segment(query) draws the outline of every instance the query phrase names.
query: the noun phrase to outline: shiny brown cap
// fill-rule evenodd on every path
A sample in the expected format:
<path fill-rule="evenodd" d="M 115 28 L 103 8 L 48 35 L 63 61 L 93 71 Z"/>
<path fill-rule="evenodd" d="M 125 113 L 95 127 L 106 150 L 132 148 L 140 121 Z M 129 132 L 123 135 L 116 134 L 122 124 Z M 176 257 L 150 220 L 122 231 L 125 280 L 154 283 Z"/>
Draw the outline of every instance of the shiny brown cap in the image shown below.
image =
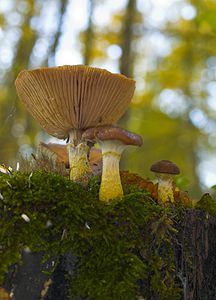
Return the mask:
<path fill-rule="evenodd" d="M 176 175 L 180 173 L 180 170 L 176 164 L 168 160 L 162 160 L 155 163 L 151 166 L 150 170 L 156 173 L 160 173 L 171 174 Z"/>
<path fill-rule="evenodd" d="M 96 126 L 113 124 L 125 113 L 132 98 L 135 88 L 135 81 L 119 74 L 114 74 L 107 71 L 107 70 L 80 65 L 73 66 L 64 66 L 31 70 L 25 70 L 19 73 L 15 83 L 18 95 L 34 118 L 44 129 L 49 134 L 61 139 L 67 138 L 72 129 L 84 129 Z"/>
<path fill-rule="evenodd" d="M 86 140 L 94 141 L 101 140 L 99 141 L 110 140 L 118 140 L 125 144 L 126 145 L 132 145 L 141 146 L 143 143 L 142 137 L 136 134 L 121 128 L 113 126 L 104 126 L 102 127 L 90 128 L 84 131 L 83 135 L 82 133 L 82 138 Z"/>

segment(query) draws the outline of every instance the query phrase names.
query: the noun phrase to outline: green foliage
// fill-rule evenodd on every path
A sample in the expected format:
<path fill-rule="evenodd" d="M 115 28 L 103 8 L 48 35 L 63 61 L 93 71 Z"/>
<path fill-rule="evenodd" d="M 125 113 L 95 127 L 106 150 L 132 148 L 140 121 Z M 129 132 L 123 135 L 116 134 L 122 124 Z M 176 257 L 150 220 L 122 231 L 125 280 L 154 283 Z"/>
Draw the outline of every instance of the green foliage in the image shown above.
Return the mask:
<path fill-rule="evenodd" d="M 199 24 L 201 25 L 206 22 L 207 23 L 208 23 L 213 31 L 216 31 L 216 20 L 215 15 L 216 17 L 216 10 L 214 9 L 210 9 L 212 10 L 208 10 L 201 14 L 198 19 Z"/>
<path fill-rule="evenodd" d="M 216 216 L 216 201 L 207 193 L 205 194 L 204 194 L 200 200 L 196 203 L 196 208 L 199 209 L 205 210 L 205 211 L 214 216 Z"/>
<path fill-rule="evenodd" d="M 150 294 L 155 295 L 156 299 L 180 299 L 180 290 L 176 278 L 174 252 L 174 242 L 177 233 L 174 224 L 174 216 L 178 215 L 179 208 L 163 208 L 156 204 L 145 191 L 131 189 L 121 200 L 117 199 L 108 204 L 98 201 L 99 178 L 94 177 L 86 190 L 61 175 L 38 170 L 30 174 L 16 173 L 0 175 L 0 191 L 2 196 L 0 202 L 0 270 L 1 280 L 11 264 L 21 262 L 20 253 L 26 246 L 32 251 L 43 251 L 46 259 L 60 256 L 69 251 L 76 257 L 78 264 L 78 272 L 71 278 L 70 299 L 77 299 L 81 296 L 96 300 L 103 299 L 114 299 L 119 300 L 123 299 L 134 300 L 138 294 L 148 298 Z"/>

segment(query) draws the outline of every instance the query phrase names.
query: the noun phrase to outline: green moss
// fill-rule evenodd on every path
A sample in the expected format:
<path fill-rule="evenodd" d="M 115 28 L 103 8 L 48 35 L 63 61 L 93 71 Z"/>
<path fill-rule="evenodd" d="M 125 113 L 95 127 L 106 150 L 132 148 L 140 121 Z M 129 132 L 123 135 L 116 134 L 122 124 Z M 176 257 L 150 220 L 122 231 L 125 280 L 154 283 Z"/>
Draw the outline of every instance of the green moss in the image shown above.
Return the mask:
<path fill-rule="evenodd" d="M 195 207 L 198 209 L 201 209 L 205 211 L 214 216 L 216 216 L 216 201 L 212 198 L 210 194 L 206 193 L 207 194 L 204 194 L 198 202 L 197 202 Z"/>
<path fill-rule="evenodd" d="M 39 170 L 30 174 L 14 173 L 10 175 L 0 174 L 0 191 L 3 197 L 0 201 L 0 272 L 1 280 L 11 264 L 19 262 L 22 249 L 27 246 L 33 251 L 44 251 L 46 257 L 58 257 L 70 250 L 79 263 L 79 271 L 71 279 L 70 299 L 75 299 L 81 296 L 96 300 L 102 299 L 111 300 L 135 299 L 140 294 L 148 299 L 150 294 L 155 295 L 155 299 L 181 299 L 181 290 L 179 289 L 175 271 L 174 242 L 177 233 L 173 221 L 176 217 L 178 208 L 163 208 L 156 204 L 146 191 L 134 187 L 121 199 L 115 199 L 109 205 L 98 201 L 99 181 L 97 177 L 92 178 L 87 188 L 83 188 L 60 175 Z M 24 213 L 29 219 L 25 220 Z"/>

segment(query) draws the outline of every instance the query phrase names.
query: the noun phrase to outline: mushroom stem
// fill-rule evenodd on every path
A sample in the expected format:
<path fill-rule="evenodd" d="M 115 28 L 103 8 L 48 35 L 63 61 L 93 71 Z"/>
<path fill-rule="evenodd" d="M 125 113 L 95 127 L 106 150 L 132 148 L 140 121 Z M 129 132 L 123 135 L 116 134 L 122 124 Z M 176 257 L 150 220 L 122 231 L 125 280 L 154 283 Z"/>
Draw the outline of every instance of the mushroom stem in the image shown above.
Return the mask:
<path fill-rule="evenodd" d="M 174 203 L 173 185 L 173 175 L 167 174 L 157 174 L 158 182 L 158 202 L 162 204 L 169 202 Z"/>
<path fill-rule="evenodd" d="M 73 129 L 70 131 L 69 138 L 70 142 L 76 146 L 79 144 L 82 138 L 82 130 L 80 129 Z"/>
<path fill-rule="evenodd" d="M 99 142 L 102 149 L 103 168 L 100 188 L 99 195 L 99 199 L 102 201 L 107 202 L 112 199 L 114 198 L 123 196 L 123 191 L 121 183 L 120 175 L 119 170 L 119 163 L 121 156 L 122 153 L 126 147 L 123 143 L 117 140 L 106 140 L 108 141 Z"/>
<path fill-rule="evenodd" d="M 76 146 L 72 143 L 68 144 L 67 148 L 68 148 L 69 157 L 70 173 L 70 179 L 79 184 L 83 186 L 87 186 L 89 179 L 89 178 L 92 174 L 92 170 L 91 170 L 87 156 L 88 154 L 89 148 L 86 142 L 81 142 Z"/>

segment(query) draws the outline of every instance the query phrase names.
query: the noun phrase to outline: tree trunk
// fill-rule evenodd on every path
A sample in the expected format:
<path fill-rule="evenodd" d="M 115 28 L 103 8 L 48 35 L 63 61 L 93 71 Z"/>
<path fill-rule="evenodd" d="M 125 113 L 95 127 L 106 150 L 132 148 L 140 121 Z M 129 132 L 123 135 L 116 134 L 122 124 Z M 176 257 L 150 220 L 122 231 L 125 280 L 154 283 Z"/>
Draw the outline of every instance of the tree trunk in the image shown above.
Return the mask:
<path fill-rule="evenodd" d="M 88 26 L 85 32 L 85 36 L 84 37 L 85 41 L 83 57 L 83 61 L 84 65 L 89 65 L 91 62 L 93 54 L 93 47 L 94 35 L 93 24 L 93 20 L 92 20 L 95 4 L 95 0 L 89 0 L 89 9 L 88 22 Z"/>
<path fill-rule="evenodd" d="M 134 59 L 132 43 L 133 41 L 133 28 L 136 12 L 136 0 L 128 0 L 124 19 L 122 29 L 122 36 L 121 43 L 122 55 L 120 61 L 120 65 L 119 70 L 120 68 L 120 73 L 128 77 L 133 77 L 133 61 Z"/>

